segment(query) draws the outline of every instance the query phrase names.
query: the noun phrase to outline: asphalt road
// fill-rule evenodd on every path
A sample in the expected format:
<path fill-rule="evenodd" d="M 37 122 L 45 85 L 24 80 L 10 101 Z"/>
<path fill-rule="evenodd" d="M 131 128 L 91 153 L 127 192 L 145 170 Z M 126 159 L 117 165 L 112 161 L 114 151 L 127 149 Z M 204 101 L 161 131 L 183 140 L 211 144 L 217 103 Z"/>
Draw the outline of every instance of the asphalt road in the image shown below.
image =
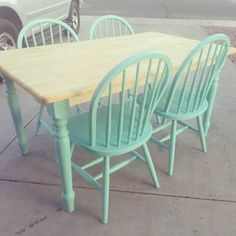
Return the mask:
<path fill-rule="evenodd" d="M 81 11 L 81 15 L 94 15 L 115 14 L 130 17 L 162 18 L 195 19 L 205 19 L 228 20 L 236 20 L 236 0 L 85 0 L 85 3 Z"/>

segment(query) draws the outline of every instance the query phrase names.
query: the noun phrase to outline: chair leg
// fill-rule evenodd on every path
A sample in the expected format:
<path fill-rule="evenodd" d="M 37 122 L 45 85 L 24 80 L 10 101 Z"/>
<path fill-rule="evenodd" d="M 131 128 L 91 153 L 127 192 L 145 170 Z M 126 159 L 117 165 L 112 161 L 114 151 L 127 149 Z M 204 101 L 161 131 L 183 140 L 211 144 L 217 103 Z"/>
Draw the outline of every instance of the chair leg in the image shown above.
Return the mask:
<path fill-rule="evenodd" d="M 103 157 L 103 223 L 106 224 L 108 223 L 108 219 L 109 205 L 109 195 L 110 175 L 109 170 L 110 172 L 110 157 Z"/>
<path fill-rule="evenodd" d="M 201 144 L 203 153 L 204 152 L 208 151 L 207 150 L 206 145 L 206 139 L 204 130 L 201 116 L 198 116 L 197 118 L 197 122 L 199 133 Z"/>
<path fill-rule="evenodd" d="M 149 150 L 147 145 L 146 143 L 142 146 L 143 148 L 143 149 L 145 156 L 147 165 L 155 187 L 159 188 L 160 187 L 158 179 L 155 168 L 153 164 L 152 158 L 151 158 Z"/>
<path fill-rule="evenodd" d="M 45 106 L 44 105 L 40 105 L 40 109 L 38 115 L 37 124 L 36 131 L 36 135 L 38 135 L 41 124 L 41 121 Z"/>
<path fill-rule="evenodd" d="M 73 156 L 74 146 L 75 146 L 73 142 L 71 142 L 71 158 Z"/>
<path fill-rule="evenodd" d="M 56 145 L 56 141 L 54 138 L 54 153 L 53 157 L 55 162 L 57 163 L 55 164 L 61 164 L 59 162 L 58 151 L 56 147 L 58 147 Z"/>
<path fill-rule="evenodd" d="M 80 107 L 80 105 L 76 105 L 76 110 L 78 115 L 80 115 L 82 113 L 87 112 L 85 110 Z"/>
<path fill-rule="evenodd" d="M 213 109 L 216 96 L 217 89 L 218 85 L 218 78 L 216 78 L 213 83 L 207 97 L 208 104 L 208 108 L 205 112 L 203 116 L 203 124 L 205 136 L 207 137 L 209 126 L 210 128 L 210 122 Z"/>
<path fill-rule="evenodd" d="M 175 152 L 176 136 L 176 126 L 177 122 L 176 120 L 172 120 L 171 129 L 170 146 L 169 155 L 168 172 L 168 173 L 170 176 L 173 175 L 174 161 Z"/>
<path fill-rule="evenodd" d="M 157 124 L 161 124 L 162 121 L 161 120 L 160 115 L 159 117 L 157 113 L 155 113 L 155 116 Z"/>

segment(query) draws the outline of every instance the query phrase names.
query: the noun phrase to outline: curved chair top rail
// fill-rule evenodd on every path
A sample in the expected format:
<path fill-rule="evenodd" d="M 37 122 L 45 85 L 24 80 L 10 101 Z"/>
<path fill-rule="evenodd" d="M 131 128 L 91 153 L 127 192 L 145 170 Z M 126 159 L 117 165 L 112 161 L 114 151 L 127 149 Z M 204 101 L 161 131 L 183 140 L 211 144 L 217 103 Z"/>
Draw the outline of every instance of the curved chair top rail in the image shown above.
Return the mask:
<path fill-rule="evenodd" d="M 90 39 L 93 39 L 111 37 L 125 35 L 130 34 L 134 34 L 134 31 L 128 22 L 123 18 L 119 16 L 113 15 L 107 15 L 100 17 L 95 21 L 91 27 L 90 32 Z"/>
<path fill-rule="evenodd" d="M 91 145 L 95 147 L 97 140 L 97 120 L 104 120 L 106 124 L 104 126 L 104 137 L 108 148 L 111 143 L 115 143 L 118 147 L 125 143 L 135 142 L 146 130 L 157 104 L 164 93 L 166 85 L 171 73 L 172 67 L 171 62 L 168 56 L 159 52 L 143 52 L 126 59 L 112 69 L 103 79 L 95 91 L 90 104 L 90 137 Z M 105 103 L 103 107 L 99 106 L 101 99 L 105 99 Z M 127 90 L 132 91 L 132 98 L 131 100 L 127 94 Z M 137 106 L 137 97 L 141 98 L 141 104 Z M 102 112 L 98 111 L 102 109 Z"/>
<path fill-rule="evenodd" d="M 173 82 L 169 88 L 169 93 L 167 97 L 165 107 L 165 111 L 177 114 L 184 114 L 193 113 L 201 107 L 205 101 L 212 84 L 214 80 L 217 80 L 219 73 L 225 62 L 226 57 L 229 49 L 230 41 L 226 35 L 222 34 L 218 34 L 210 36 L 201 42 L 190 52 L 181 65 L 176 73 L 174 77 Z M 173 102 L 175 104 L 173 107 Z"/>
<path fill-rule="evenodd" d="M 18 48 L 22 48 L 23 46 L 30 47 L 36 47 L 42 45 L 61 43 L 74 41 L 79 42 L 79 38 L 75 31 L 67 24 L 65 22 L 55 19 L 34 19 L 24 26 L 20 32 L 18 38 L 17 42 L 17 46 Z"/>

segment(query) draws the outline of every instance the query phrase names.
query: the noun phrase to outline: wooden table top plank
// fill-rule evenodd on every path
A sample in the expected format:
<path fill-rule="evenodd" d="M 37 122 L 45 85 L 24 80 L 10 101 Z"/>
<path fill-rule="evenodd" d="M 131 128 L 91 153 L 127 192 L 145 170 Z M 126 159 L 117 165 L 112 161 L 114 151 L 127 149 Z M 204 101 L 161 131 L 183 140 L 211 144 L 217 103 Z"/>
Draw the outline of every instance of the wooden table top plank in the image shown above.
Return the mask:
<path fill-rule="evenodd" d="M 124 59 L 135 54 L 143 51 L 154 50 L 163 52 L 170 56 L 175 70 L 180 64 L 193 47 L 197 45 L 200 41 L 191 39 L 179 37 L 171 35 L 153 32 L 148 32 L 133 35 L 87 41 L 82 41 L 78 43 L 69 43 L 30 48 L 19 49 L 4 52 L 0 54 L 0 69 L 4 74 L 22 87 L 42 103 L 48 104 L 66 99 L 72 99 L 75 103 L 88 101 L 94 91 L 99 83 L 108 72 L 118 63 Z M 236 53 L 236 49 L 231 47 L 230 54 Z"/>

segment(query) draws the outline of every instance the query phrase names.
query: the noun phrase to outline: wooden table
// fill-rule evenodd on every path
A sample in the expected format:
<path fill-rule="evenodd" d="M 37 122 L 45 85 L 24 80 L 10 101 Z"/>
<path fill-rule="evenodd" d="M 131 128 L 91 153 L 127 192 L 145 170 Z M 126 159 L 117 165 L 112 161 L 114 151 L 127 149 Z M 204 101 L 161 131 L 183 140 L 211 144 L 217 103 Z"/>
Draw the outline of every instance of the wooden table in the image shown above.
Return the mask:
<path fill-rule="evenodd" d="M 70 144 L 67 127 L 67 121 L 69 114 L 70 105 L 78 104 L 90 100 L 91 96 L 99 83 L 107 72 L 114 66 L 125 58 L 141 51 L 154 50 L 161 51 L 169 55 L 176 70 L 185 57 L 190 51 L 200 41 L 160 33 L 149 32 L 113 38 L 88 41 L 83 41 L 79 43 L 70 43 L 23 49 L 13 50 L 1 53 L 0 58 L 0 71 L 5 81 L 6 88 L 9 106 L 11 111 L 22 154 L 24 155 L 28 153 L 27 140 L 25 135 L 17 93 L 14 86 L 14 82 L 23 88 L 42 104 L 46 104 L 48 112 L 54 122 L 55 131 L 54 142 L 58 157 L 63 188 L 62 195 L 66 210 L 70 212 L 74 210 L 74 193 L 72 185 L 72 175 L 70 153 Z M 236 48 L 231 48 L 230 53 L 236 53 Z"/>

